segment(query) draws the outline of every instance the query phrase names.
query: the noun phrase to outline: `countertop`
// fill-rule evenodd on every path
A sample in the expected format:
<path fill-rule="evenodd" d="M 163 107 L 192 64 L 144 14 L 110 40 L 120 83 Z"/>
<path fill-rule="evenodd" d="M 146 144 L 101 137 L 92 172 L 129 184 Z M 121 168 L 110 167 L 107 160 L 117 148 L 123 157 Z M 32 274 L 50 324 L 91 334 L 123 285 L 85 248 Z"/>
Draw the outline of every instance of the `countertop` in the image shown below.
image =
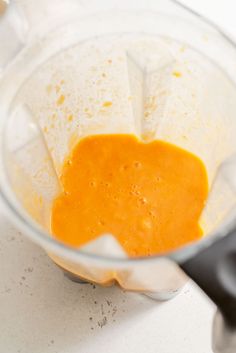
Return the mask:
<path fill-rule="evenodd" d="M 211 346 L 211 326 L 215 308 L 191 280 L 177 297 L 167 302 L 160 303 L 150 299 L 141 294 L 127 293 L 116 287 L 104 288 L 88 284 L 76 284 L 68 280 L 57 266 L 52 263 L 43 250 L 29 240 L 11 225 L 11 222 L 5 219 L 0 210 L 0 266 L 1 270 L 0 291 L 0 353 L 92 353 L 96 352 L 105 353 L 146 353 L 212 353 Z M 233 8 L 234 0 L 216 1 L 185 0 L 186 4 L 200 11 L 219 23 L 232 33 L 236 35 L 236 27 Z"/>
<path fill-rule="evenodd" d="M 0 266 L 1 270 L 0 293 L 0 353 L 92 353 L 96 352 L 129 353 L 133 352 L 142 353 L 211 353 L 211 324 L 215 308 L 192 282 L 188 283 L 177 297 L 167 302 L 159 303 L 140 294 L 126 293 L 117 287 L 105 288 L 88 284 L 76 284 L 65 278 L 62 272 L 48 257 L 44 251 L 30 241 L 18 231 L 1 215 L 0 220 L 1 233 L 0 246 Z"/>

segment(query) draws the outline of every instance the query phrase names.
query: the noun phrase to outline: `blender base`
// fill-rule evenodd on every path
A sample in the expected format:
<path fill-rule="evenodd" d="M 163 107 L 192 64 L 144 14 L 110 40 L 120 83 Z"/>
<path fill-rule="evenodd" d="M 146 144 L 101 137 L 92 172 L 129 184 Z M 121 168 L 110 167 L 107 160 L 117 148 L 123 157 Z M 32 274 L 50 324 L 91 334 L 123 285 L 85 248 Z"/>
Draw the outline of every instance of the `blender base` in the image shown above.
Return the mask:
<path fill-rule="evenodd" d="M 154 292 L 142 293 L 147 297 L 153 299 L 151 300 L 160 301 L 167 301 L 172 299 L 176 296 L 181 292 L 182 288 L 174 290 L 171 291 L 163 292 L 156 293 Z M 87 281 L 81 277 L 63 269 L 63 272 L 65 277 L 73 282 L 80 284 L 87 284 L 91 283 Z"/>

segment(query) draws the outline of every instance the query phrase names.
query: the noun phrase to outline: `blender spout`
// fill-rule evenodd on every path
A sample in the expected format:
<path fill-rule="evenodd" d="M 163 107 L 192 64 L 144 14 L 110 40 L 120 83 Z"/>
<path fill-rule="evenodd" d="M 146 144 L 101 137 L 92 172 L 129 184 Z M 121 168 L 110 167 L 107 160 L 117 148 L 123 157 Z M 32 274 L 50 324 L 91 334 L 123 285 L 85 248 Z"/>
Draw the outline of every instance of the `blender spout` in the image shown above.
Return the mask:
<path fill-rule="evenodd" d="M 9 1 L 0 0 L 0 41 L 1 45 L 0 62 L 0 73 L 4 70 L 7 65 L 12 61 L 23 48 L 26 42 L 28 29 L 28 24 L 20 7 L 14 2 L 9 3 Z"/>

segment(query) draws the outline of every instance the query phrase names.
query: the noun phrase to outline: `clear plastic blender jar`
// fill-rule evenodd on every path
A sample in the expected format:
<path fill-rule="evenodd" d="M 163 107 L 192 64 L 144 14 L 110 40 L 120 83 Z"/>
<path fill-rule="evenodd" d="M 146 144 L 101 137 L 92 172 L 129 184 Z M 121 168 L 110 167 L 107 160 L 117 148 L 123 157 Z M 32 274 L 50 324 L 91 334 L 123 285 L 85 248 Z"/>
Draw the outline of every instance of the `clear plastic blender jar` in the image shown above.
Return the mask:
<path fill-rule="evenodd" d="M 235 117 L 236 105 L 235 71 L 236 52 L 234 43 L 215 26 L 173 1 L 152 1 L 147 5 L 142 0 L 137 4 L 125 1 L 92 1 L 87 4 L 74 1 L 62 1 L 57 8 L 51 3 L 46 17 L 37 17 L 34 11 L 25 11 L 13 2 L 2 16 L 0 24 L 0 38 L 4 45 L 4 51 L 0 55 L 1 78 L 0 85 L 1 134 L 0 169 L 1 200 L 13 220 L 33 240 L 40 244 L 57 264 L 73 277 L 105 285 L 115 282 L 127 290 L 146 292 L 157 299 L 167 299 L 175 295 L 188 279 L 178 264 L 205 289 L 200 280 L 194 275 L 190 265 L 192 259 L 231 231 L 235 224 L 235 183 L 236 121 Z M 211 192 L 201 219 L 204 236 L 202 240 L 172 253 L 148 258 L 128 258 L 114 242 L 112 235 L 105 235 L 97 242 L 80 249 L 70 248 L 50 235 L 50 213 L 52 201 L 60 190 L 59 177 L 64 159 L 79 140 L 88 135 L 105 133 L 131 133 L 148 142 L 157 139 L 167 141 L 194 153 L 202 159 L 207 169 Z M 104 107 L 104 102 L 111 102 L 110 108 Z"/>

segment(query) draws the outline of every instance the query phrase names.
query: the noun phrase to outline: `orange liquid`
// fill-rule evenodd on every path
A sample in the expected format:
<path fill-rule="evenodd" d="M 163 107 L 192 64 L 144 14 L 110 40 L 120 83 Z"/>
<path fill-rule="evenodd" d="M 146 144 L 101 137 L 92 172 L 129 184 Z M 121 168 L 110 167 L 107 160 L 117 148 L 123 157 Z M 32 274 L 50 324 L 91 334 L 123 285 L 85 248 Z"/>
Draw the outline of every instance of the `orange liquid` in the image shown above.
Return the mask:
<path fill-rule="evenodd" d="M 208 192 L 208 186 L 206 170 L 201 160 L 192 154 L 173 145 L 160 141 L 156 141 L 149 143 L 143 143 L 131 135 L 99 135 L 88 137 L 80 141 L 64 165 L 61 177 L 61 181 L 64 191 L 53 201 L 51 225 L 54 236 L 63 242 L 74 247 L 79 247 L 105 233 L 112 233 L 130 256 L 146 256 L 173 250 L 180 246 L 198 239 L 203 235 L 198 223 Z"/>

